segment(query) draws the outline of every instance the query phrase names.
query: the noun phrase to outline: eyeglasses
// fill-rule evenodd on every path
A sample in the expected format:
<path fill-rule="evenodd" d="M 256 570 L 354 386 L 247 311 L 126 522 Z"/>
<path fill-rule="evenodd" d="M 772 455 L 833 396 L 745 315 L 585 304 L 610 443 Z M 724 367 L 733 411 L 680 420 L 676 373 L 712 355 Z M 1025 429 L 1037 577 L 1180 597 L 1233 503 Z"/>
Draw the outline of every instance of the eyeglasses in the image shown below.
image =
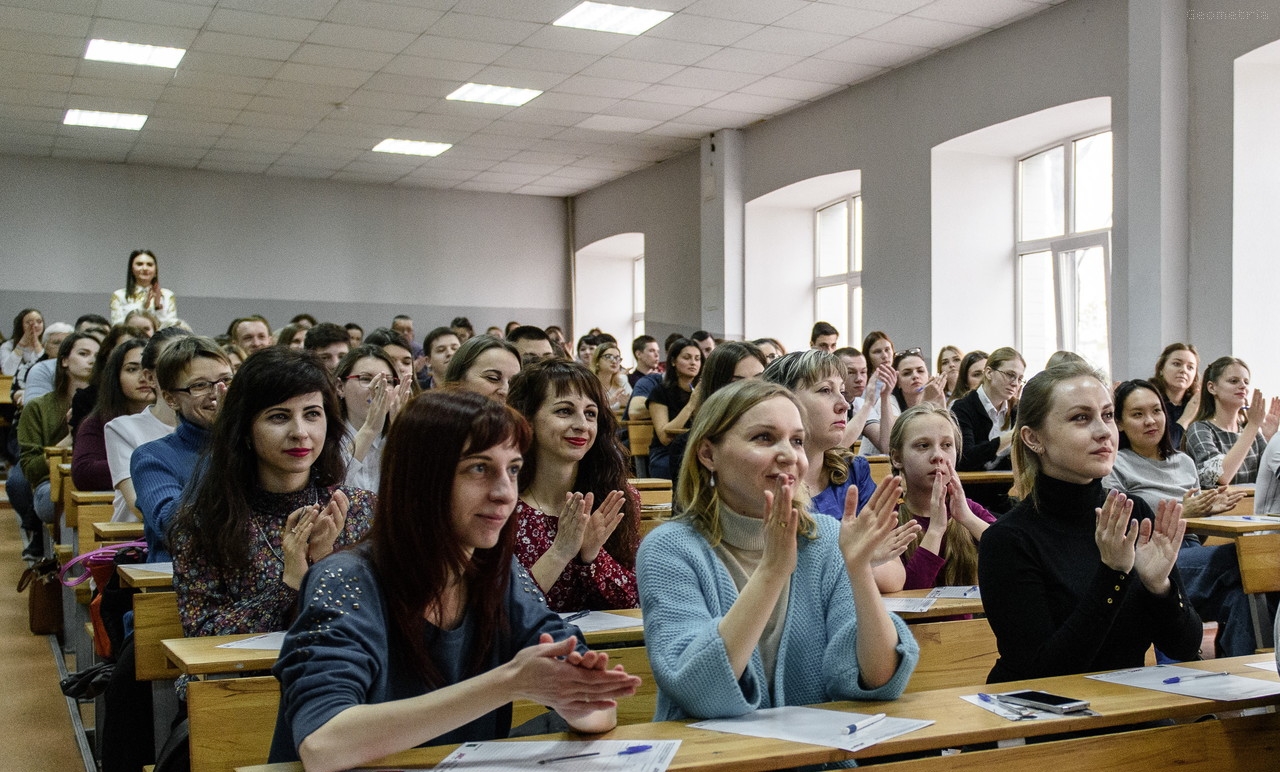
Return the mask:
<path fill-rule="evenodd" d="M 903 350 L 899 352 L 899 356 L 918 356 L 922 355 L 922 349 L 918 347 L 914 347 Z"/>
<path fill-rule="evenodd" d="M 1005 379 L 1017 384 L 1023 384 L 1025 380 L 1024 376 L 1019 375 L 1012 371 L 998 370 L 993 371 L 1001 374 Z"/>
<path fill-rule="evenodd" d="M 358 381 L 362 386 L 368 388 L 377 376 L 368 374 L 349 375 L 344 379 L 348 381 L 354 380 Z M 399 386 L 399 378 L 395 376 L 388 377 L 383 375 L 387 382 L 394 387 Z"/>
<path fill-rule="evenodd" d="M 622 361 L 621 355 L 611 354 L 606 354 L 601 357 L 602 360 L 606 360 L 611 362 L 618 363 Z"/>
<path fill-rule="evenodd" d="M 179 392 L 188 394 L 192 397 L 197 398 L 206 396 L 213 392 L 218 385 L 225 385 L 229 386 L 234 376 L 229 375 L 214 381 L 198 381 L 190 384 L 184 388 L 176 388 L 169 390 L 173 392 Z"/>

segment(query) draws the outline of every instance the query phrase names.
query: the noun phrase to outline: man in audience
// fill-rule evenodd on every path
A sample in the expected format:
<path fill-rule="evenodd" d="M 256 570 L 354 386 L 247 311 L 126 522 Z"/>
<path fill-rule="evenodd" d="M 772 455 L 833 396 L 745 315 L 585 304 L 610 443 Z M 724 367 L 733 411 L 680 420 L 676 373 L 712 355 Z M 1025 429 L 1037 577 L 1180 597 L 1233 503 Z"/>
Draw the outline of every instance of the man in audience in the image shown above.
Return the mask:
<path fill-rule="evenodd" d="M 232 377 L 232 367 L 226 355 L 214 341 L 208 338 L 193 336 L 177 340 L 157 359 L 156 378 L 161 396 L 178 415 L 179 424 L 172 434 L 139 446 L 131 457 L 130 470 L 136 494 L 136 504 L 143 517 L 149 562 L 166 562 L 172 559 L 165 543 L 168 526 L 179 505 L 184 489 L 192 477 L 199 457 L 208 446 L 211 428 Z"/>
<path fill-rule="evenodd" d="M 824 321 L 818 321 L 812 328 L 810 344 L 811 349 L 821 350 L 830 353 L 835 351 L 838 346 L 839 333 L 834 326 Z"/>
<path fill-rule="evenodd" d="M 304 349 L 314 353 L 322 360 L 331 374 L 336 372 L 339 361 L 350 351 L 350 338 L 346 329 L 330 322 L 322 322 L 309 329 L 304 337 Z"/>
<path fill-rule="evenodd" d="M 661 359 L 661 352 L 655 337 L 648 335 L 642 335 L 634 339 L 631 347 L 636 364 L 634 370 L 628 375 L 629 383 L 633 389 L 641 378 L 650 373 L 658 371 L 658 366 Z"/>
<path fill-rule="evenodd" d="M 474 327 L 468 318 L 464 316 L 454 317 L 450 324 L 450 327 L 458 337 L 460 342 L 464 343 L 469 339 L 475 335 Z"/>
<path fill-rule="evenodd" d="M 272 335 L 269 322 L 260 315 L 255 314 L 234 320 L 228 330 L 228 337 L 248 354 L 252 354 L 257 351 L 272 346 Z"/>
<path fill-rule="evenodd" d="M 522 326 L 520 322 L 513 320 L 507 323 L 503 331 L 504 335 L 509 338 L 512 331 L 516 328 Z"/>
<path fill-rule="evenodd" d="M 394 317 L 391 324 L 391 329 L 401 335 L 409 342 L 411 351 L 416 359 L 424 355 L 423 347 L 417 343 L 414 330 L 414 321 L 410 316 L 403 314 L 399 314 Z"/>
<path fill-rule="evenodd" d="M 716 340 L 710 332 L 703 330 L 699 330 L 694 332 L 691 338 L 698 346 L 702 352 L 704 363 L 716 346 Z"/>
<path fill-rule="evenodd" d="M 549 337 L 543 329 L 530 325 L 523 325 L 513 329 L 507 338 L 516 348 L 520 354 L 523 367 L 547 359 L 554 358 L 554 347 Z"/>
<path fill-rule="evenodd" d="M 851 347 L 844 347 L 834 351 L 845 367 L 844 383 L 846 400 L 850 402 L 850 416 L 861 406 L 868 381 L 868 373 L 866 360 L 864 356 L 858 349 Z"/>
<path fill-rule="evenodd" d="M 101 342 L 106 338 L 110 331 L 111 325 L 109 321 L 106 317 L 96 314 L 87 314 L 78 318 L 75 324 L 75 328 L 77 332 L 85 332 L 93 335 Z"/>
<path fill-rule="evenodd" d="M 348 322 L 345 327 L 349 337 L 349 346 L 353 348 L 362 344 L 364 335 L 363 328 L 358 324 L 354 322 Z"/>

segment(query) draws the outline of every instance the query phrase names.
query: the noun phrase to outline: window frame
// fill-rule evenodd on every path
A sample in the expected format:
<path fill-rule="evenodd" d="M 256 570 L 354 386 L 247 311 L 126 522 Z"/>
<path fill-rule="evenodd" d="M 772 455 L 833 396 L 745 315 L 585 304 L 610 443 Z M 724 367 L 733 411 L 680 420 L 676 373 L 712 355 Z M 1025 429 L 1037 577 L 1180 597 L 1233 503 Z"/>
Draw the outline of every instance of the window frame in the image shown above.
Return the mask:
<path fill-rule="evenodd" d="M 847 194 L 814 207 L 813 212 L 813 297 L 812 308 L 814 321 L 828 321 L 838 327 L 847 341 L 860 341 L 862 336 L 862 274 L 865 258 L 862 242 L 863 220 L 863 203 L 861 191 Z M 847 254 L 847 269 L 844 273 L 824 275 L 820 273 L 821 249 L 820 213 L 842 203 L 847 209 L 847 227 L 845 235 L 845 247 Z M 818 318 L 818 293 L 821 289 L 842 286 L 846 288 L 846 318 L 839 320 L 824 320 Z"/>

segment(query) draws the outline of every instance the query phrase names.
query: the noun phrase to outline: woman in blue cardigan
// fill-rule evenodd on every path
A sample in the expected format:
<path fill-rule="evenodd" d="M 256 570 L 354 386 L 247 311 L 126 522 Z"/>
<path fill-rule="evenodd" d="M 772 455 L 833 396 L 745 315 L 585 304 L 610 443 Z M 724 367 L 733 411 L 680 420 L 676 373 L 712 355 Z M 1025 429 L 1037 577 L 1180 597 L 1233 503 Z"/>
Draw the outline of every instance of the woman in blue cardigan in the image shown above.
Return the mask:
<path fill-rule="evenodd" d="M 896 478 L 887 478 L 858 516 L 856 489 L 848 492 L 843 520 L 809 515 L 802 484 L 807 468 L 804 424 L 796 397 L 779 385 L 748 379 L 723 388 L 702 405 L 694 424 L 676 492 L 677 520 L 659 527 L 642 542 L 637 569 L 647 646 L 658 690 L 656 720 L 737 716 L 762 708 L 849 699 L 880 700 L 900 696 L 918 659 L 918 647 L 903 622 L 885 610 L 872 574 L 873 558 L 898 524 L 893 510 L 901 487 Z"/>

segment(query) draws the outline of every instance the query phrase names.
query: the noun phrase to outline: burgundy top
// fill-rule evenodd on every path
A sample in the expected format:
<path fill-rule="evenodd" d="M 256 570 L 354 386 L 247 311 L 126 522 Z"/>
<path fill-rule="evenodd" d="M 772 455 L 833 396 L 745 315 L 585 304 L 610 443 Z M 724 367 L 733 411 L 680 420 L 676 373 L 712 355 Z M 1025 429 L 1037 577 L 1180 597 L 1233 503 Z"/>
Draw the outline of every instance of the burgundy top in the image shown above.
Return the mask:
<path fill-rule="evenodd" d="M 113 491 L 112 479 L 105 446 L 104 424 L 96 412 L 81 421 L 74 440 L 71 468 L 72 479 L 77 489 L 83 491 Z"/>
<path fill-rule="evenodd" d="M 567 564 L 563 572 L 552 587 L 546 590 L 547 604 L 554 611 L 606 610 L 639 607 L 638 594 L 634 567 L 625 567 L 603 548 L 594 562 L 585 564 L 576 556 Z M 515 555 L 525 569 L 531 571 L 534 564 L 552 545 L 558 529 L 558 518 L 550 516 L 520 500 L 514 509 L 517 520 Z"/>
<path fill-rule="evenodd" d="M 922 547 L 917 547 L 909 559 L 904 557 L 906 576 L 905 590 L 932 588 L 938 586 L 938 579 L 947 559 Z M 978 517 L 988 523 L 996 523 L 996 517 L 975 501 L 967 499 L 971 511 Z M 927 530 L 930 521 L 928 517 L 915 516 L 914 520 L 920 524 L 923 529 Z"/>

